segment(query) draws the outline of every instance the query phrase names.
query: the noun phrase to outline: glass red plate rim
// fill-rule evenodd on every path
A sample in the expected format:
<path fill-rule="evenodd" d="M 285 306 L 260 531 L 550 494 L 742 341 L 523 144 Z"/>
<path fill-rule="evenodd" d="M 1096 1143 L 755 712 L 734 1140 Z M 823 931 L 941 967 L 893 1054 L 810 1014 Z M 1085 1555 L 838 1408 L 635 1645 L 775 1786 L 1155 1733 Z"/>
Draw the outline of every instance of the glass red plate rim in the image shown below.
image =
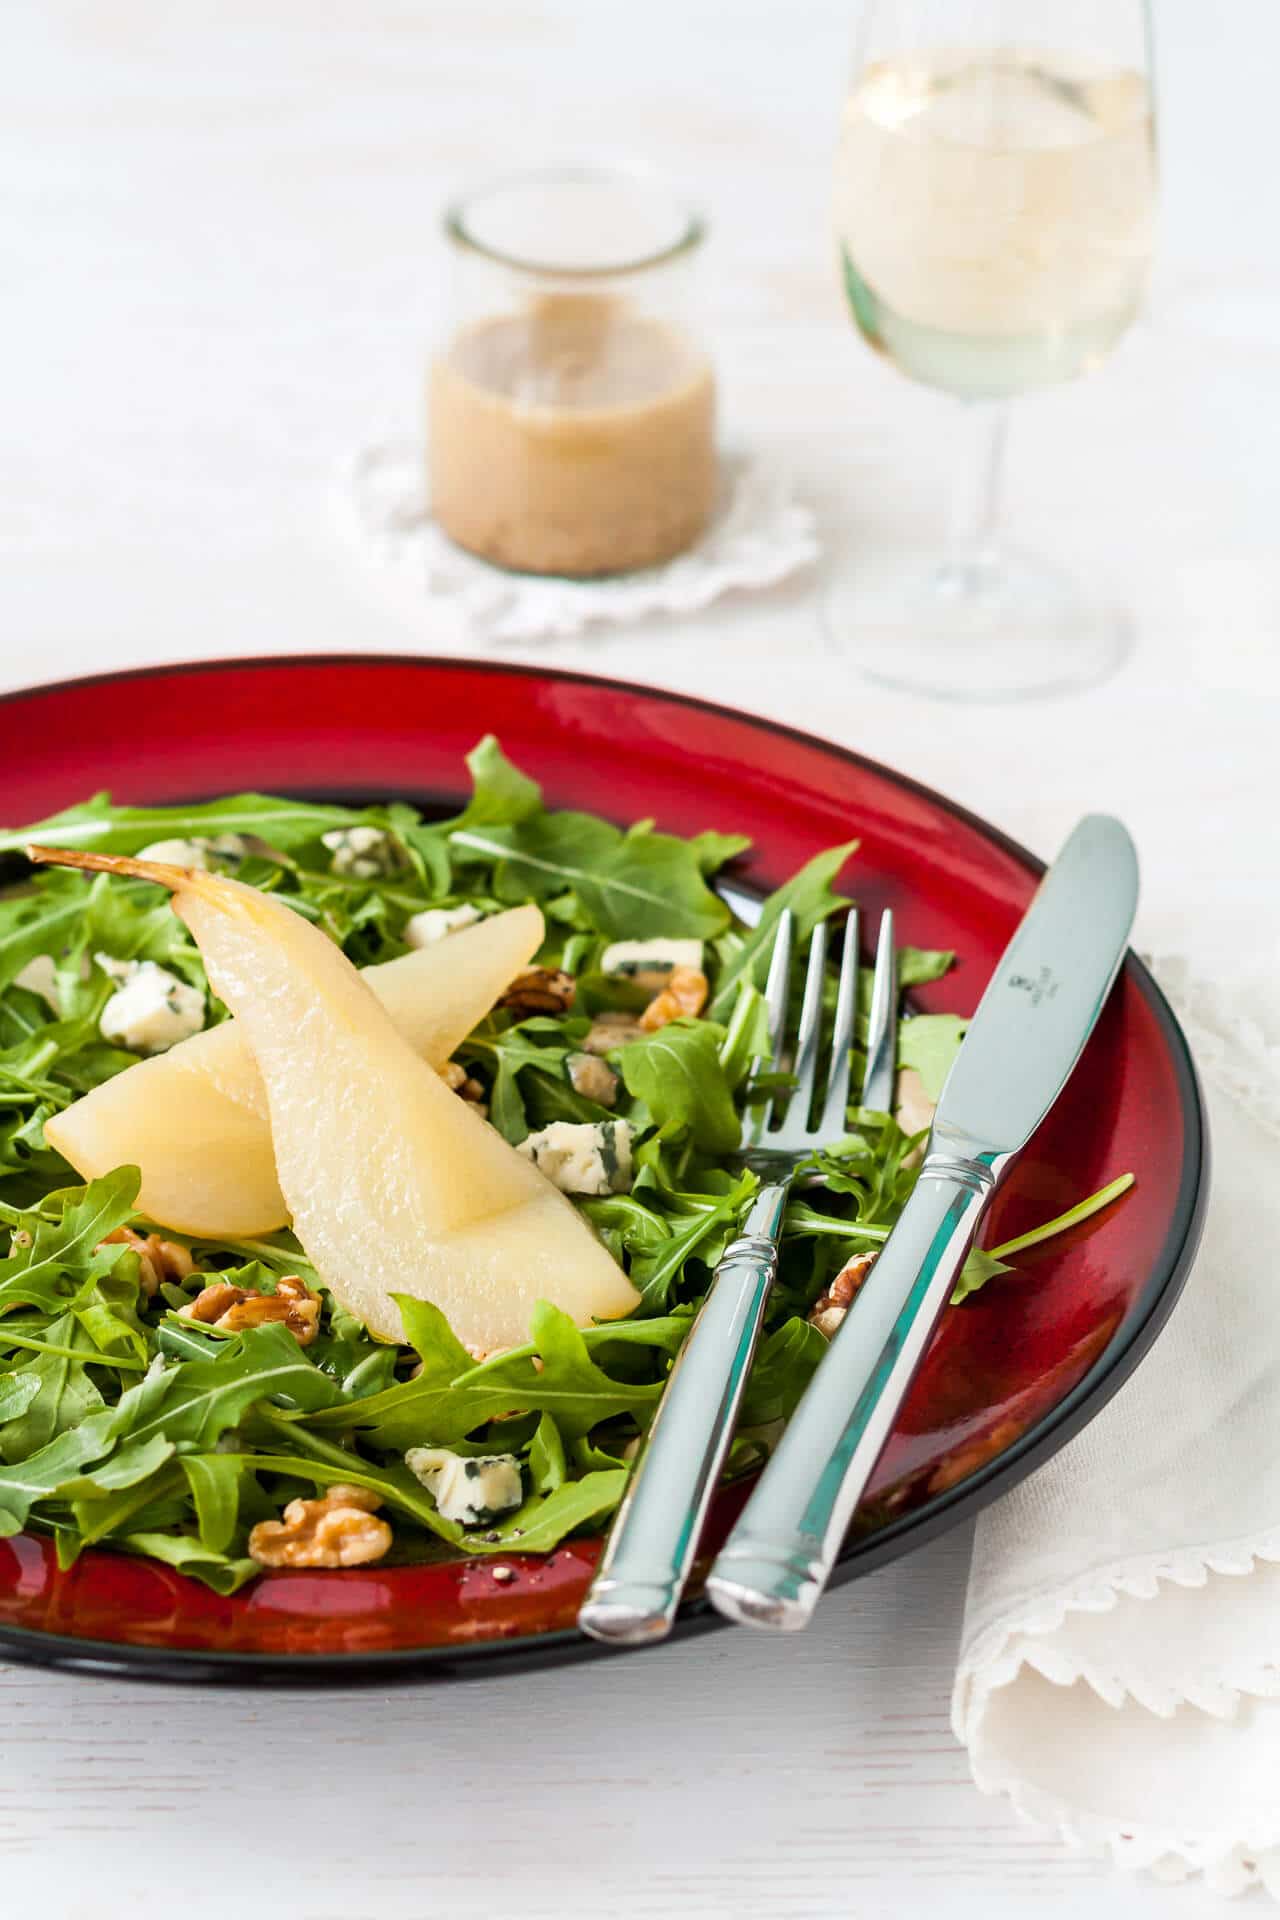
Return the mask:
<path fill-rule="evenodd" d="M 1181 1134 L 1180 1178 L 1169 1198 L 1166 1233 L 1123 1323 L 1073 1384 L 995 1455 L 922 1503 L 845 1546 L 835 1583 L 857 1577 L 966 1518 L 1037 1468 L 1087 1424 L 1140 1362 L 1175 1305 L 1199 1241 L 1208 1189 L 1208 1134 L 1195 1064 L 1175 1015 L 1143 962 L 1130 950 L 1121 975 L 1150 1010 L 1172 1074 Z M 481 1675 L 609 1653 L 568 1626 L 442 1645 L 335 1652 L 269 1652 L 132 1643 L 0 1622 L 0 1654 L 14 1661 L 161 1680 L 312 1685 L 384 1682 L 391 1674 Z M 1033 882 L 1045 864 L 1000 830 L 934 789 L 853 749 L 731 706 L 660 688 L 638 689 L 603 675 L 442 655 L 340 653 L 254 656 L 146 667 L 22 688 L 0 697 L 1 706 L 164 681 L 170 677 L 266 672 L 372 675 L 387 669 L 586 688 L 627 701 L 689 710 L 857 768 L 962 827 L 1015 864 Z M 572 1542 L 550 1561 L 568 1584 L 584 1581 L 595 1544 Z M 684 1606 L 675 1633 L 686 1637 L 727 1624 L 699 1597 Z M 123 1556 L 91 1550 L 84 1558 L 121 1567 Z M 50 1543 L 24 1534 L 17 1538 L 47 1559 Z M 315 784 L 284 779 L 277 784 L 298 793 Z"/>

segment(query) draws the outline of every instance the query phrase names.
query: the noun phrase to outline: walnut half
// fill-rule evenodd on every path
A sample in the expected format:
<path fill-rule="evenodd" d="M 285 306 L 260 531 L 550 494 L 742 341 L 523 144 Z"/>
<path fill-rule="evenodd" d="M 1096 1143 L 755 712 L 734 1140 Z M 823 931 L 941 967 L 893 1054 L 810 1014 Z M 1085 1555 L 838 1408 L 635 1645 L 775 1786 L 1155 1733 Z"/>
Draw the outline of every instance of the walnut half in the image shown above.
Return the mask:
<path fill-rule="evenodd" d="M 303 1347 L 311 1344 L 317 1337 L 321 1298 L 306 1287 L 298 1275 L 281 1276 L 274 1294 L 260 1293 L 219 1281 L 205 1287 L 195 1300 L 178 1312 L 181 1317 L 232 1332 L 273 1322 L 282 1322 Z"/>
<path fill-rule="evenodd" d="M 575 999 L 576 984 L 572 976 L 564 970 L 536 967 L 517 975 L 496 1004 L 524 1015 L 541 1014 L 558 1015 L 569 1011 Z"/>
<path fill-rule="evenodd" d="M 261 1521 L 249 1532 L 248 1555 L 265 1567 L 340 1568 L 372 1563 L 384 1557 L 392 1542 L 391 1526 L 374 1515 L 382 1503 L 378 1495 L 353 1485 L 335 1483 L 322 1497 L 289 1501 L 280 1521 Z"/>

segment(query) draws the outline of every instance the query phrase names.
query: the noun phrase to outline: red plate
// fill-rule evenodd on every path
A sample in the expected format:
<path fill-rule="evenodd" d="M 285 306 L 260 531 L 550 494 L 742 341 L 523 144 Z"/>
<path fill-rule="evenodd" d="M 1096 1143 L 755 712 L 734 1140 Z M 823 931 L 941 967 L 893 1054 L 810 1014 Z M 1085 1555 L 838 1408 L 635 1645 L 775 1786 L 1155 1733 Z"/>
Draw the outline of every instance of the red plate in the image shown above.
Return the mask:
<path fill-rule="evenodd" d="M 1041 867 L 1028 853 L 930 791 L 831 744 L 708 704 L 593 678 L 440 659 L 334 657 L 232 662 L 112 676 L 20 693 L 8 698 L 2 816 L 14 824 L 34 820 L 103 787 L 130 803 L 170 802 L 251 788 L 325 796 L 455 803 L 464 787 L 462 756 L 486 730 L 543 783 L 550 801 L 626 820 L 644 816 L 685 835 L 708 826 L 750 833 L 756 845 L 743 878 L 766 889 L 818 850 L 854 834 L 862 838 L 851 885 L 870 913 L 893 906 L 903 941 L 957 950 L 958 968 L 919 996 L 928 1009 L 970 1012 L 1032 893 Z M 879 1464 L 838 1577 L 848 1577 L 914 1545 L 1010 1486 L 1083 1426 L 1135 1365 L 1170 1310 L 1198 1239 L 1207 1175 L 1205 1124 L 1194 1070 L 1179 1026 L 1149 975 L 1133 955 L 1067 1093 L 1015 1168 L 987 1238 L 994 1245 L 1130 1168 L 1137 1187 L 1106 1215 L 1035 1255 L 944 1319 Z M 599 1545 L 575 1540 L 547 1558 L 513 1558 L 515 1581 L 498 1583 L 488 1562 L 334 1572 L 269 1572 L 235 1597 L 221 1598 L 158 1564 L 96 1549 L 59 1574 L 47 1539 L 28 1534 L 0 1542 L 0 1645 L 11 1659 L 191 1679 L 385 1677 L 390 1668 L 490 1670 L 493 1656 L 544 1660 L 592 1650 L 572 1627 Z M 733 1488 L 716 1504 L 705 1545 L 718 1547 L 744 1495 Z M 717 1620 L 697 1598 L 683 1609 L 681 1631 Z"/>

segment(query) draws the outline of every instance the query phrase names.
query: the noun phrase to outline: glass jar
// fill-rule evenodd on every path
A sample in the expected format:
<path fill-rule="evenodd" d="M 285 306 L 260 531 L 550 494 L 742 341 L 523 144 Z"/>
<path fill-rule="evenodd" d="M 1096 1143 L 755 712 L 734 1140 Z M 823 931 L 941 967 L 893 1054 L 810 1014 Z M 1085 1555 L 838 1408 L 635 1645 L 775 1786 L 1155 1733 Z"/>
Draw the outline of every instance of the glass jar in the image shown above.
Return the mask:
<path fill-rule="evenodd" d="M 525 572 L 583 577 L 629 571 L 663 562 L 695 542 L 713 512 L 717 486 L 714 379 L 692 319 L 693 274 L 704 232 L 703 223 L 655 180 L 640 174 L 577 167 L 501 179 L 462 198 L 445 215 L 454 261 L 452 321 L 430 374 L 429 483 L 433 516 L 455 543 L 503 567 Z"/>

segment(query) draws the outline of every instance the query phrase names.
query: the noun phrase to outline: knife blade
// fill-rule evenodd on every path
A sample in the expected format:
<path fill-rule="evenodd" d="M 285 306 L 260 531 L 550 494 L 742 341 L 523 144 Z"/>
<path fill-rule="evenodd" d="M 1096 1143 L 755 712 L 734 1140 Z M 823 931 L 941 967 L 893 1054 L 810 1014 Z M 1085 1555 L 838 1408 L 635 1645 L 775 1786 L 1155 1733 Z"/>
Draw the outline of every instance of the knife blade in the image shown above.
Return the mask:
<path fill-rule="evenodd" d="M 1125 827 L 1108 816 L 1090 815 L 1081 820 L 1046 875 L 983 994 L 943 1089 L 915 1187 L 710 1574 L 706 1591 L 719 1610 L 740 1623 L 786 1629 L 806 1626 L 832 1571 L 850 1521 L 996 1188 L 1066 1084 L 1094 1027 L 1122 962 L 1137 905 L 1139 863 Z"/>
<path fill-rule="evenodd" d="M 1078 824 L 1044 878 L 982 996 L 938 1102 L 934 1131 L 965 1137 L 990 1154 L 1015 1151 L 1025 1144 L 1058 1097 L 1095 1025 L 1124 956 L 1137 905 L 1138 869 L 1135 846 L 1121 823 L 1106 815 L 1089 815 Z"/>

